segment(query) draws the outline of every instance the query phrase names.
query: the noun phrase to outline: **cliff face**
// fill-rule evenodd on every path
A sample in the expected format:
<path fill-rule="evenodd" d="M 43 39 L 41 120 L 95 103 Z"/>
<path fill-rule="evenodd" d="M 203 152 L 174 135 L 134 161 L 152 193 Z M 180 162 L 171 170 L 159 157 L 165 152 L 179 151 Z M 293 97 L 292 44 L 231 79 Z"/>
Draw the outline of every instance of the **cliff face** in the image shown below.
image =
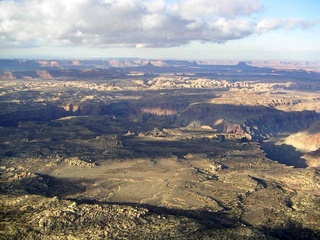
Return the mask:
<path fill-rule="evenodd" d="M 318 150 L 307 153 L 301 157 L 304 159 L 305 159 L 309 167 L 318 167 L 316 168 L 320 167 L 320 147 Z"/>
<path fill-rule="evenodd" d="M 250 128 L 249 133 L 254 135 L 258 137 L 264 138 L 281 133 L 293 133 L 306 128 L 316 121 L 320 120 L 320 114 L 312 111 L 292 112 L 283 112 L 279 111 L 271 114 L 265 114 L 257 118 L 252 118 L 246 121 L 245 125 Z"/>
<path fill-rule="evenodd" d="M 310 126 L 310 127 L 303 131 L 293 134 L 286 138 L 285 143 L 294 147 L 298 150 L 302 152 L 310 152 L 318 150 L 320 147 L 320 122 L 315 122 L 315 123 Z"/>
<path fill-rule="evenodd" d="M 0 115 L 0 126 L 13 127 L 17 127 L 20 121 L 48 121 L 56 119 L 67 116 L 70 114 L 62 108 L 53 106 L 48 106 L 46 107 L 42 107 L 31 109 L 23 109 L 23 108 L 18 111 L 11 112 L 9 113 L 5 113 Z"/>
<path fill-rule="evenodd" d="M 314 122 L 320 119 L 320 114 L 312 111 L 292 112 L 285 112 L 270 108 L 264 107 L 239 106 L 225 105 L 202 105 L 193 105 L 181 113 L 178 117 L 176 123 L 183 126 L 187 126 L 194 121 L 200 122 L 201 125 L 208 125 L 217 130 L 228 133 L 241 134 L 248 133 L 259 139 L 267 138 L 282 132 L 289 132 L 293 133 L 310 126 Z"/>
<path fill-rule="evenodd" d="M 304 153 L 302 157 L 306 162 L 309 167 L 320 167 L 320 122 L 318 121 L 313 124 L 308 128 L 307 129 L 291 135 L 285 139 L 285 144 L 292 146 L 298 151 Z"/>
<path fill-rule="evenodd" d="M 128 113 L 135 115 L 139 114 L 146 115 L 146 114 L 153 115 L 153 118 L 160 118 L 164 116 L 167 118 L 174 116 L 173 126 L 192 127 L 209 126 L 216 130 L 216 131 L 238 135 L 249 134 L 254 138 L 259 140 L 266 139 L 272 136 L 276 136 L 280 133 L 294 133 L 307 128 L 313 123 L 320 120 L 320 114 L 313 111 L 286 112 L 267 107 L 239 106 L 229 105 L 225 104 L 221 105 L 204 104 L 184 105 L 171 104 L 159 105 L 155 104 L 155 107 L 149 108 L 137 107 L 135 112 Z"/>
<path fill-rule="evenodd" d="M 175 102 L 171 103 L 147 103 L 143 104 L 125 101 L 112 103 L 108 104 L 103 102 L 89 101 L 84 102 L 72 102 L 66 103 L 60 106 L 42 106 L 25 108 L 22 104 L 16 110 L 1 115 L 0 125 L 5 126 L 16 126 L 21 121 L 48 121 L 67 116 L 76 116 L 91 115 L 96 116 L 107 115 L 128 118 L 134 121 L 151 122 L 161 125 L 165 122 L 175 127 L 194 127 L 209 126 L 217 131 L 226 133 L 242 135 L 243 134 L 249 134 L 256 139 L 265 139 L 280 133 L 295 133 L 310 126 L 313 123 L 320 120 L 320 114 L 312 111 L 292 112 L 284 112 L 272 108 L 247 106 L 237 106 L 225 104 L 180 104 Z M 319 135 L 309 134 L 315 132 L 320 132 L 314 127 L 305 132 L 290 136 L 287 141 L 287 144 L 295 146 L 300 143 L 300 139 L 304 138 L 304 146 L 297 146 L 298 149 L 305 148 L 309 151 L 319 149 Z"/>
<path fill-rule="evenodd" d="M 1 73 L 0 71 L 0 79 L 3 80 L 12 80 L 16 79 L 16 78 L 12 72 L 8 71 L 6 72 Z"/>
<path fill-rule="evenodd" d="M 41 70 L 37 71 L 37 72 L 40 78 L 45 79 L 52 79 L 53 78 L 51 74 L 49 72 L 45 70 Z"/>

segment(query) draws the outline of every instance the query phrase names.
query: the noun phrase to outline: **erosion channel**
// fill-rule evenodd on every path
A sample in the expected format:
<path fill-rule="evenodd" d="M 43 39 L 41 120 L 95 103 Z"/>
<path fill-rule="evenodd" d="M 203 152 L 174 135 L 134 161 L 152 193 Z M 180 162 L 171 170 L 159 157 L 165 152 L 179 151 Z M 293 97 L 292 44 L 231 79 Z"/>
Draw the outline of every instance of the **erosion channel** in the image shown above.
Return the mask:
<path fill-rule="evenodd" d="M 89 235 L 99 239 L 281 239 L 292 239 L 298 235 L 301 239 L 319 239 L 320 165 L 320 106 L 319 89 L 315 80 L 305 82 L 316 89 L 311 90 L 298 82 L 284 78 L 266 80 L 265 74 L 255 80 L 234 80 L 237 75 L 225 76 L 189 75 L 161 73 L 134 76 L 126 73 L 125 77 L 114 79 L 105 79 L 101 76 L 87 79 L 83 76 L 76 79 L 66 76 L 57 78 L 44 74 L 26 78 L 0 80 L 0 142 L 1 238 L 54 239 L 59 236 L 63 239 L 71 238 L 84 239 Z"/>

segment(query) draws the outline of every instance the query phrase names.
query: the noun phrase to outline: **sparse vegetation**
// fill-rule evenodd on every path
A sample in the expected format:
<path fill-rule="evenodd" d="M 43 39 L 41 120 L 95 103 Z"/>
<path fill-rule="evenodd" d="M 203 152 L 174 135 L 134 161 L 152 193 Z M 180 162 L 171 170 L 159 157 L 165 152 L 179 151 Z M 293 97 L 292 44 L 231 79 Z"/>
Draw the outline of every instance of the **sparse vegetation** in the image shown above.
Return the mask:
<path fill-rule="evenodd" d="M 0 238 L 5 239 L 228 239 L 316 239 L 320 237 L 319 231 L 320 161 L 316 151 L 311 153 L 313 166 L 308 165 L 305 155 L 296 151 L 296 142 L 305 141 L 301 136 L 311 136 L 316 139 L 319 128 L 309 126 L 320 120 L 319 93 L 306 91 L 306 86 L 319 90 L 319 82 L 313 78 L 309 80 L 290 79 L 294 71 L 282 77 L 259 73 L 260 69 L 237 71 L 224 69 L 224 76 L 212 73 L 207 65 L 201 74 L 201 67 L 167 68 L 153 67 L 149 65 L 147 69 L 137 67 L 138 74 L 131 74 L 127 68 L 117 68 L 94 70 L 57 70 L 25 75 L 21 72 L 1 75 L 4 80 L 0 81 Z M 268 159 L 277 154 L 279 162 Z M 312 150 L 319 146 L 314 143 Z M 294 138 L 295 144 L 289 145 Z"/>

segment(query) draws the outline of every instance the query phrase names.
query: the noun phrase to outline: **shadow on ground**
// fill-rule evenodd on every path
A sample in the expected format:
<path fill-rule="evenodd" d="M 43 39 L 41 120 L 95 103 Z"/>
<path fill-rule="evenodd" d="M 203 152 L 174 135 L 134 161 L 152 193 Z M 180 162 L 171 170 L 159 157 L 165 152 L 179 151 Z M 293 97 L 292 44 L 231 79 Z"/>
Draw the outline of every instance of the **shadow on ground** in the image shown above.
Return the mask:
<path fill-rule="evenodd" d="M 298 151 L 293 147 L 289 145 L 284 144 L 278 145 L 273 142 L 263 142 L 262 144 L 261 142 L 261 147 L 266 153 L 268 158 L 269 158 L 280 163 L 284 164 L 288 166 L 293 166 L 297 168 L 304 168 L 308 167 L 308 166 L 305 160 L 301 158 L 304 154 Z"/>
<path fill-rule="evenodd" d="M 165 215 L 170 215 L 176 217 L 184 217 L 190 220 L 197 222 L 201 227 L 198 231 L 189 236 L 188 239 L 203 239 L 208 237 L 211 239 L 221 239 L 222 235 L 226 239 L 238 238 L 245 239 L 252 239 L 250 238 L 246 238 L 239 233 L 244 232 L 244 228 L 248 228 L 255 233 L 257 237 L 260 235 L 259 239 L 282 239 L 286 240 L 299 239 L 303 240 L 306 239 L 310 240 L 315 239 L 320 239 L 320 231 L 313 231 L 312 229 L 303 227 L 300 223 L 290 220 L 281 227 L 258 226 L 254 226 L 246 222 L 241 219 L 232 217 L 227 211 L 212 212 L 204 209 L 192 210 L 177 209 L 145 204 L 122 202 L 102 202 L 91 199 L 67 199 L 77 202 L 78 205 L 83 204 L 101 204 L 126 206 L 130 206 L 149 209 L 148 210 L 150 214 Z"/>
<path fill-rule="evenodd" d="M 71 181 L 69 180 L 56 178 L 48 175 L 42 174 L 36 174 L 31 177 L 25 177 L 25 178 L 3 181 L 2 179 L 1 183 L 0 194 L 7 194 L 14 195 L 18 196 L 28 194 L 32 194 L 41 195 L 47 197 L 52 197 L 56 196 L 62 198 L 75 194 L 83 192 L 86 190 L 82 185 L 80 181 Z"/>
<path fill-rule="evenodd" d="M 16 181 L 9 181 L 8 185 L 1 185 L 1 194 L 19 195 L 34 194 L 49 197 L 57 196 L 58 198 L 75 202 L 78 207 L 83 204 L 96 205 L 109 205 L 127 206 L 148 209 L 146 219 L 153 221 L 161 221 L 162 217 L 175 219 L 179 219 L 183 227 L 184 221 L 197 223 L 200 228 L 189 236 L 181 239 L 222 239 L 249 239 L 251 238 L 245 234 L 252 234 L 249 236 L 256 236 L 252 239 L 320 239 L 320 232 L 304 227 L 299 223 L 292 221 L 288 221 L 280 226 L 275 226 L 271 219 L 270 225 L 260 226 L 251 225 L 240 218 L 236 217 L 232 214 L 232 210 L 229 209 L 217 212 L 212 212 L 205 209 L 199 209 L 191 210 L 171 208 L 146 204 L 122 202 L 104 202 L 93 199 L 80 199 L 67 197 L 76 194 L 81 193 L 86 190 L 83 184 L 80 180 L 72 181 L 64 179 L 59 179 L 51 176 L 38 174 L 33 177 L 21 179 Z M 123 218 L 127 214 L 123 212 Z M 150 225 L 146 224 L 146 228 Z"/>

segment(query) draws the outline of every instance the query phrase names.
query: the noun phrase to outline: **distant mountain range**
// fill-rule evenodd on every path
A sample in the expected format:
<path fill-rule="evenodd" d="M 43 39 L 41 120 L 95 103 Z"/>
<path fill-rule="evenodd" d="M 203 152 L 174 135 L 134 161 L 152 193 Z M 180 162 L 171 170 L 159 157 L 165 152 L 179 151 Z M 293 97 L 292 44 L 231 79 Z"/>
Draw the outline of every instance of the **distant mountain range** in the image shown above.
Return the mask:
<path fill-rule="evenodd" d="M 154 60 L 130 58 L 128 59 L 94 59 L 72 60 L 36 60 L 14 59 L 0 59 L 0 71 L 23 70 L 33 70 L 56 69 L 82 69 L 122 67 L 183 67 L 195 68 L 213 66 L 235 66 L 248 69 L 249 66 L 262 67 L 268 67 L 282 69 L 298 69 L 320 71 L 320 62 L 307 62 L 299 61 L 301 62 L 285 61 L 250 61 L 242 62 L 230 60 L 199 60 L 195 61 L 181 60 Z"/>
<path fill-rule="evenodd" d="M 232 80 L 245 79 L 247 80 L 270 76 L 274 78 L 285 78 L 289 77 L 293 79 L 302 80 L 306 79 L 320 81 L 320 71 L 307 69 L 307 63 L 301 63 L 301 64 L 289 62 L 273 62 L 258 62 L 218 61 L 214 60 L 200 61 L 174 60 L 157 60 L 135 59 L 106 59 L 84 60 L 33 60 L 11 59 L 0 59 L 0 79 L 4 80 L 13 79 L 45 79 L 61 77 L 66 78 L 98 78 L 103 79 L 126 78 L 162 74 L 192 75 L 196 77 L 221 78 Z M 269 64 L 272 65 L 271 63 L 279 67 L 265 67 Z M 316 66 L 315 62 L 312 66 Z M 292 67 L 294 63 L 296 67 Z"/>

